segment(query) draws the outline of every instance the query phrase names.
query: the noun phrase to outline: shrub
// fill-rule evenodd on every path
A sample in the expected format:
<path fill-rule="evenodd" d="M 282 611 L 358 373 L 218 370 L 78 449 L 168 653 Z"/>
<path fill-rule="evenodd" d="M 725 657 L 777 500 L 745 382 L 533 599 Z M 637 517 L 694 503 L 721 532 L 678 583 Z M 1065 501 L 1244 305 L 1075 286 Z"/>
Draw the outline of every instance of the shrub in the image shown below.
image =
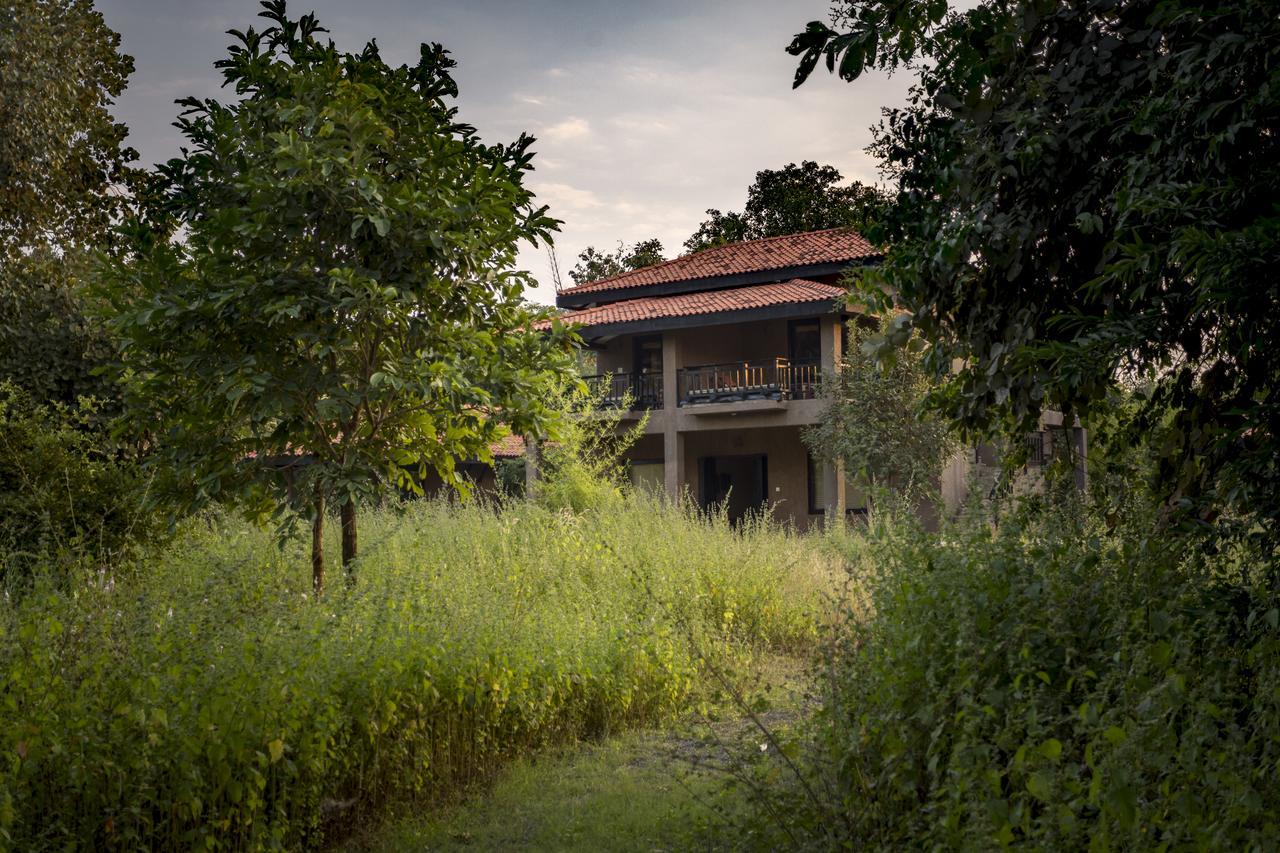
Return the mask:
<path fill-rule="evenodd" d="M 561 393 L 557 408 L 565 413 L 554 441 L 544 445 L 539 465 L 541 480 L 535 493 L 540 503 L 550 508 L 581 512 L 588 509 L 619 508 L 624 492 L 629 490 L 625 453 L 643 435 L 647 421 L 647 415 L 634 424 L 626 425 L 621 418 L 631 403 L 628 394 L 618 407 L 606 407 L 603 387 L 598 393 L 572 388 Z"/>
<path fill-rule="evenodd" d="M 0 587 L 15 591 L 29 582 L 37 570 L 61 583 L 80 570 L 118 566 L 162 531 L 156 517 L 142 507 L 146 481 L 137 465 L 121 457 L 96 421 L 98 409 L 93 401 L 84 399 L 74 409 L 57 403 L 39 404 L 11 383 L 0 383 Z"/>
<path fill-rule="evenodd" d="M 828 699 L 815 732 L 816 785 L 828 794 L 806 799 L 792 811 L 796 825 L 824 843 L 851 843 L 884 849 L 968 849 L 1017 844 L 1043 849 L 1272 849 L 1280 843 L 1280 598 L 1267 578 L 1267 556 L 1238 543 L 1222 550 L 1162 534 L 1144 508 L 1128 507 L 1113 515 L 1028 504 L 993 526 L 978 523 L 928 538 L 906 524 L 881 524 L 845 546 L 864 596 L 861 618 L 847 620 L 838 638 Z"/>
<path fill-rule="evenodd" d="M 509 756 L 550 742 L 598 735 L 622 726 L 662 721 L 686 707 L 697 689 L 702 658 L 739 662 L 759 648 L 798 649 L 813 643 L 820 592 L 831 580 L 830 564 L 786 532 L 764 526 L 742 530 L 637 499 L 605 513 L 570 514 L 514 501 L 500 513 L 483 506 L 421 501 L 371 517 L 356 586 L 311 596 L 305 541 L 277 549 L 270 534 L 230 521 L 190 522 L 166 556 L 117 584 L 91 584 L 0 604 L 0 816 L 0 848 L 246 849 L 315 847 L 343 821 L 356 818 L 388 797 L 432 797 L 482 779 Z"/>

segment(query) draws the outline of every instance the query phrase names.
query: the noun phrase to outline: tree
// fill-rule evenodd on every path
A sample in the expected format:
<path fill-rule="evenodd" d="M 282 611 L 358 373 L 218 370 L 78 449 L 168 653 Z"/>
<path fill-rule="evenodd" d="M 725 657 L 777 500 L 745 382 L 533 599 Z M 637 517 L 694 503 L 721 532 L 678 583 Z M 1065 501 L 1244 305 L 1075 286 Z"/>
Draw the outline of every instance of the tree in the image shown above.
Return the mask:
<path fill-rule="evenodd" d="M 115 392 L 96 372 L 111 354 L 103 327 L 86 312 L 80 284 L 92 262 L 92 253 L 111 247 L 111 226 L 123 212 L 139 173 L 130 166 L 137 154 L 123 144 L 128 130 L 112 118 L 109 108 L 124 89 L 133 59 L 119 52 L 119 39 L 88 0 L 14 0 L 0 9 L 0 206 L 0 379 L 14 382 L 39 401 L 74 407 L 80 395 L 110 400 Z M 97 408 L 95 420 L 110 412 Z"/>
<path fill-rule="evenodd" d="M 119 51 L 120 36 L 107 27 L 90 0 L 11 0 L 0 12 L 0 155 L 0 258 L 7 259 L 18 251 L 39 243 L 67 246 L 84 243 L 86 235 L 103 234 L 118 211 L 124 195 L 107 192 L 112 185 L 128 182 L 133 174 L 129 166 L 137 153 L 123 145 L 128 129 L 114 121 L 108 109 L 124 89 L 134 62 Z"/>
<path fill-rule="evenodd" d="M 906 107 L 888 112 L 872 146 L 896 184 L 896 201 L 885 229 L 890 250 L 883 266 L 864 276 L 861 298 L 884 308 L 891 293 L 932 343 L 928 364 L 943 384 L 932 396 L 932 406 L 972 432 L 1016 434 L 1033 426 L 1045 407 L 1094 420 L 1117 410 L 1116 393 L 1136 389 L 1139 404 L 1122 420 L 1133 447 L 1145 436 L 1159 457 L 1157 487 L 1173 508 L 1196 509 L 1205 520 L 1224 508 L 1270 519 L 1280 513 L 1280 294 L 1274 274 L 1280 259 L 1280 21 L 1270 0 L 1206 4 L 1189 0 L 982 2 L 961 14 L 939 0 L 842 2 L 833 27 L 813 21 L 788 49 L 800 58 L 796 86 L 822 61 L 848 81 L 871 69 L 911 68 L 919 75 Z"/>
<path fill-rule="evenodd" d="M 612 253 L 601 252 L 591 245 L 578 255 L 578 262 L 569 274 L 576 285 L 592 282 L 662 262 L 664 249 L 657 237 L 640 241 L 629 247 L 619 241 L 616 251 Z"/>
<path fill-rule="evenodd" d="M 101 371 L 114 360 L 114 348 L 104 324 L 89 311 L 81 288 L 95 262 L 89 248 L 74 247 L 64 250 L 41 244 L 24 253 L 0 261 L 0 382 L 8 381 L 23 389 L 38 403 L 75 407 L 81 397 L 91 397 L 99 403 L 82 423 L 103 428 L 118 411 L 118 390 Z"/>
<path fill-rule="evenodd" d="M 148 215 L 128 227 L 133 256 L 113 266 L 104 286 L 117 311 L 132 417 L 159 428 L 158 459 L 188 474 L 188 507 L 227 497 L 240 499 L 251 512 L 312 521 L 312 572 L 317 592 L 324 586 L 323 527 L 327 506 L 342 506 L 343 562 L 349 577 L 356 552 L 356 506 L 390 484 L 410 489 L 429 466 L 461 490 L 455 459 L 491 460 L 489 445 L 506 431 L 544 433 L 553 422 L 547 389 L 571 363 L 573 336 L 556 320 L 545 333 L 533 330 L 540 317 L 520 299 L 530 275 L 513 269 L 519 240 L 546 240 L 556 225 L 524 185 L 533 139 L 524 134 L 511 145 L 485 145 L 447 102 L 458 94 L 448 53 L 438 44 L 422 46 L 417 64 L 391 68 L 371 42 L 360 53 L 340 53 L 311 14 L 291 20 L 281 0 L 263 3 L 266 29 L 230 32 L 238 42 L 218 65 L 238 96 L 232 104 L 187 99 L 178 123 L 190 147 L 159 169 Z M 176 224 L 184 239 L 164 238 Z"/>
<path fill-rule="evenodd" d="M 692 252 L 728 243 L 838 227 L 851 227 L 863 232 L 871 231 L 885 214 L 886 198 L 880 191 L 855 181 L 845 185 L 843 176 L 835 167 L 804 160 L 799 166 L 793 163 L 777 170 L 761 170 L 749 190 L 743 213 L 707 209 L 708 218 L 684 244 L 687 251 Z"/>
<path fill-rule="evenodd" d="M 878 328 L 850 322 L 848 329 L 846 354 L 834 374 L 825 378 L 821 396 L 826 401 L 817 422 L 804 430 L 803 437 L 816 457 L 829 461 L 839 460 L 863 491 L 871 493 L 888 486 L 909 498 L 929 497 L 936 489 L 936 478 L 957 447 L 946 422 L 922 407 L 935 380 L 924 364 L 924 344 L 918 337 L 890 361 L 878 360 L 865 346 L 879 334 L 889 334 L 903 321 L 886 318 Z"/>

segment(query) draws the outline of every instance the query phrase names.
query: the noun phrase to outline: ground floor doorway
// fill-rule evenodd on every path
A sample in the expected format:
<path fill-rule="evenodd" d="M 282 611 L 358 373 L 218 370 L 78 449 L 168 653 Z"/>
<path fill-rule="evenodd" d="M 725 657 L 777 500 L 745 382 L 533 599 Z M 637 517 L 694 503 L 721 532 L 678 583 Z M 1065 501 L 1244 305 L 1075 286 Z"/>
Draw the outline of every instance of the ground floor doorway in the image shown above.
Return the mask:
<path fill-rule="evenodd" d="M 750 454 L 748 455 L 710 456 L 701 458 L 699 474 L 700 489 L 699 502 L 704 510 L 727 502 L 726 510 L 729 520 L 736 525 L 750 513 L 759 511 L 768 498 L 767 454 Z"/>

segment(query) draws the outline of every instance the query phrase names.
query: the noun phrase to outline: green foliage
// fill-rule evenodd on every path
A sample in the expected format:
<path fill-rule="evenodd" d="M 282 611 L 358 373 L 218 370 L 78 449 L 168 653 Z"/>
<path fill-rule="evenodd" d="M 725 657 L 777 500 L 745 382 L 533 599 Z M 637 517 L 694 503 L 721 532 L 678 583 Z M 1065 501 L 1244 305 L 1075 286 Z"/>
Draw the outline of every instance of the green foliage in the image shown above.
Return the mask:
<path fill-rule="evenodd" d="M 686 251 L 691 252 L 728 243 L 837 227 L 851 227 L 865 233 L 874 229 L 885 215 L 888 201 L 880 191 L 855 181 L 843 186 L 843 175 L 832 166 L 804 160 L 800 165 L 789 164 L 781 169 L 760 171 L 747 191 L 747 201 L 743 212 L 722 213 L 714 208 L 706 211 L 709 217 L 684 244 Z"/>
<path fill-rule="evenodd" d="M 125 194 L 109 191 L 113 185 L 131 182 L 135 175 L 128 165 L 137 153 L 123 145 L 128 129 L 114 121 L 108 109 L 124 89 L 133 68 L 133 59 L 119 52 L 120 37 L 106 25 L 90 0 L 9 0 L 0 11 L 0 147 L 0 264 L 39 244 L 64 247 L 93 245 L 125 203 Z"/>
<path fill-rule="evenodd" d="M 101 402 L 100 421 L 115 413 L 117 392 L 106 379 L 94 373 L 112 357 L 112 348 L 102 322 L 91 317 L 80 290 L 96 251 L 112 248 L 110 227 L 130 202 L 128 190 L 140 174 L 128 165 L 137 154 L 123 145 L 127 128 L 113 121 L 109 109 L 132 71 L 132 59 L 119 53 L 119 36 L 107 27 L 89 0 L 15 0 L 0 9 L 0 203 L 0 382 L 11 381 L 39 400 L 74 408 L 80 396 L 92 396 Z"/>
<path fill-rule="evenodd" d="M 40 401 L 74 408 L 81 397 L 90 397 L 102 402 L 95 414 L 102 427 L 111 415 L 118 414 L 118 390 L 103 371 L 114 359 L 114 346 L 102 322 L 89 314 L 80 286 L 90 268 L 91 260 L 83 251 L 59 252 L 42 246 L 25 255 L 0 260 L 0 382 L 10 381 Z"/>
<path fill-rule="evenodd" d="M 629 485 L 626 452 L 643 435 L 648 419 L 647 415 L 632 424 L 624 424 L 622 416 L 629 406 L 629 397 L 619 407 L 602 406 L 604 390 L 603 386 L 597 395 L 582 387 L 569 388 L 558 396 L 557 408 L 564 414 L 556 441 L 541 448 L 537 499 L 548 508 L 581 512 L 589 508 L 603 510 L 620 505 L 625 491 Z"/>
<path fill-rule="evenodd" d="M 933 400 L 941 411 L 975 431 L 1026 432 L 1045 408 L 1077 413 L 1089 422 L 1116 409 L 1117 386 L 1141 392 L 1125 426 L 1131 437 L 1154 434 L 1160 494 L 1209 518 L 1219 508 L 1269 518 L 1280 513 L 1280 438 L 1276 429 L 1280 312 L 1273 275 L 1280 257 L 1280 27 L 1272 0 L 1239 0 L 1210 4 L 1190 0 L 983 2 L 953 14 L 943 0 L 874 0 L 838 3 L 836 30 L 815 21 L 789 48 L 801 58 L 797 86 L 821 62 L 851 81 L 868 70 L 907 67 L 919 75 L 906 108 L 889 111 L 872 147 L 897 185 L 897 201 L 885 233 L 891 249 L 883 267 L 867 276 L 866 297 L 884 302 L 891 292 L 934 345 L 931 366 L 946 383 Z"/>
<path fill-rule="evenodd" d="M 826 402 L 817 422 L 803 430 L 803 438 L 817 457 L 826 460 L 842 460 L 846 469 L 866 491 L 891 486 L 908 498 L 931 496 L 935 491 L 938 474 L 958 447 L 945 424 L 934 414 L 923 410 L 926 397 L 933 386 L 933 376 L 924 368 L 922 341 L 904 349 L 891 360 L 878 361 L 866 349 L 876 337 L 895 334 L 901 320 L 885 318 L 877 331 L 857 322 L 848 324 L 845 355 L 835 375 L 825 377 L 821 396 Z"/>
<path fill-rule="evenodd" d="M 835 567 L 791 535 L 764 527 L 735 530 L 725 523 L 640 500 L 603 512 L 572 516 L 523 502 L 503 510 L 427 501 L 409 502 L 402 515 L 377 513 L 367 526 L 361 585 L 311 597 L 304 542 L 290 541 L 281 551 L 263 531 L 230 521 L 192 522 L 165 558 L 142 567 L 138 577 L 0 604 L 0 843 L 12 849 L 312 849 L 392 797 L 427 800 L 483 779 L 507 759 L 543 745 L 667 719 L 690 702 L 706 655 L 728 665 L 769 649 L 796 652 L 815 641 L 817 613 Z"/>
<path fill-rule="evenodd" d="M 34 579 L 65 585 L 90 572 L 109 571 L 120 566 L 163 531 L 156 516 L 143 509 L 145 491 L 148 485 L 137 465 L 121 458 L 97 426 L 99 412 L 90 400 L 71 408 L 58 404 L 40 404 L 11 383 L 0 383 L 0 595 L 22 593 Z"/>
<path fill-rule="evenodd" d="M 125 340 L 130 409 L 136 421 L 158 428 L 158 463 L 187 473 L 187 509 L 227 497 L 245 502 L 251 512 L 323 518 L 323 506 L 376 497 L 391 482 L 410 489 L 429 466 L 458 488 L 454 459 L 489 460 L 489 446 L 503 431 L 546 432 L 555 414 L 545 405 L 549 384 L 571 363 L 572 337 L 559 322 L 535 332 L 539 316 L 521 299 L 530 275 L 513 269 L 520 240 L 542 241 L 556 225 L 523 184 L 532 157 L 528 135 L 509 145 L 485 145 L 447 103 L 458 91 L 450 72 L 455 63 L 439 45 L 423 45 L 417 65 L 392 68 L 371 42 L 359 53 L 340 53 L 311 16 L 290 20 L 282 2 L 267 2 L 268 28 L 237 33 L 228 58 L 217 63 L 239 97 L 229 104 L 187 98 L 179 124 L 190 148 L 160 168 L 154 189 L 163 232 L 180 225 L 182 239 L 161 239 L 143 222 L 130 227 L 133 255 L 115 266 L 105 286 L 118 312 L 114 326 Z"/>
<path fill-rule="evenodd" d="M 1060 500 L 1051 504 L 1029 504 L 1001 520 L 998 530 L 985 520 L 932 537 L 907 524 L 874 524 L 866 538 L 845 543 L 861 598 L 836 640 L 828 699 L 818 719 L 815 785 L 831 795 L 797 801 L 792 828 L 808 830 L 825 844 L 853 843 L 873 849 L 979 849 L 1014 845 L 1053 850 L 1166 849 L 1273 849 L 1280 841 L 1280 605 L 1272 553 L 1238 546 L 1211 555 L 1155 532 L 1154 511 L 1131 500 L 1127 506 L 1071 507 Z"/>
<path fill-rule="evenodd" d="M 640 241 L 629 247 L 620 242 L 613 253 L 602 252 L 589 245 L 578 257 L 578 262 L 569 274 L 575 285 L 579 285 L 619 275 L 625 272 L 653 265 L 665 261 L 663 245 L 657 238 Z"/>

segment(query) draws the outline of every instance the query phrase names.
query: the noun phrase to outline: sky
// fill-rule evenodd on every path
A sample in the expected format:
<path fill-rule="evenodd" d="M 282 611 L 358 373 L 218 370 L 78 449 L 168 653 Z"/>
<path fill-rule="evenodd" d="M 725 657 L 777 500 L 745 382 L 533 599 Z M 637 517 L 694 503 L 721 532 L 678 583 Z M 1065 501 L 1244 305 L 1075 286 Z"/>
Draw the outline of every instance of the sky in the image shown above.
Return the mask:
<path fill-rule="evenodd" d="M 879 183 L 875 160 L 864 151 L 882 109 L 904 103 L 907 80 L 873 75 L 848 84 L 820 70 L 799 90 L 790 89 L 796 63 L 784 48 L 809 20 L 827 19 L 829 0 L 344 0 L 292 1 L 292 14 L 314 11 L 340 49 L 355 51 L 375 37 L 387 62 L 416 62 L 420 42 L 440 41 L 456 59 L 460 118 L 476 126 L 486 142 L 508 142 L 525 130 L 538 137 L 530 186 L 563 224 L 554 246 L 565 282 L 579 252 L 589 245 L 604 249 L 657 236 L 671 258 L 703 219 L 706 208 L 740 210 L 757 171 L 807 159 L 836 166 L 847 178 Z M 97 0 L 107 23 L 122 35 L 122 49 L 135 58 L 135 72 L 114 113 L 131 128 L 129 141 L 147 165 L 176 155 L 182 138 L 172 125 L 177 97 L 218 97 L 221 77 L 211 63 L 226 55 L 227 29 L 259 25 L 257 0 Z M 555 292 L 546 248 L 524 248 L 519 263 L 540 282 L 530 299 L 551 304 Z"/>

